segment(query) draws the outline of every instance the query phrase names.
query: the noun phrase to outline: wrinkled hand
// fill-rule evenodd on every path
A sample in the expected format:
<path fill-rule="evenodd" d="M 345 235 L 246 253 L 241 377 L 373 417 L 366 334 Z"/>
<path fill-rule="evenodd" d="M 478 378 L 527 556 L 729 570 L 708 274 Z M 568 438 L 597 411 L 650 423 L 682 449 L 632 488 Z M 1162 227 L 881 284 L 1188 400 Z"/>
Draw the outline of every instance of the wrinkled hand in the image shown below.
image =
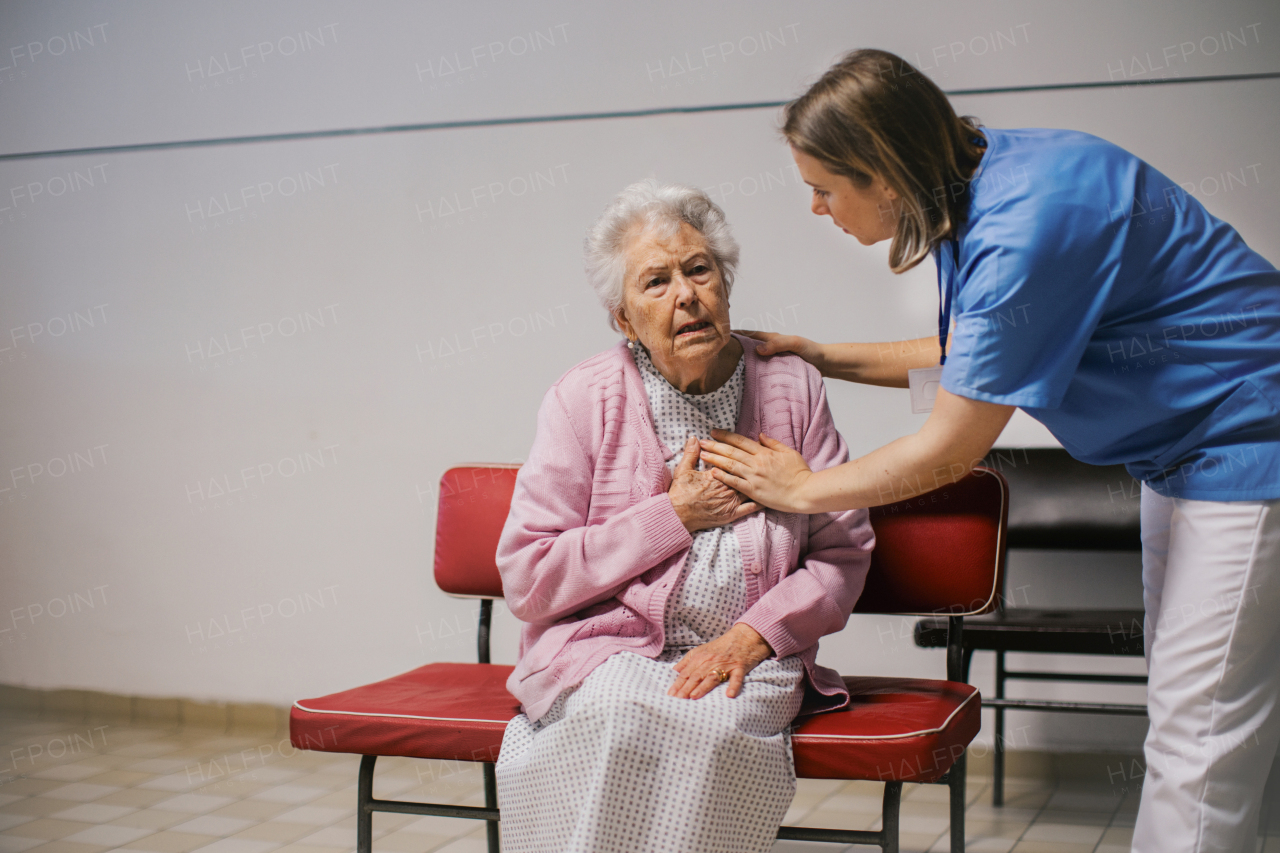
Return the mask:
<path fill-rule="evenodd" d="M 762 346 L 757 349 L 757 354 L 764 357 L 770 356 L 783 352 L 792 352 L 821 370 L 821 345 L 809 339 L 800 336 L 748 330 L 733 330 L 737 333 L 761 342 Z"/>
<path fill-rule="evenodd" d="M 698 439 L 691 435 L 686 443 L 683 456 L 674 473 L 668 493 L 674 508 L 682 523 L 691 534 L 700 530 L 724 526 L 759 510 L 760 505 L 745 500 L 741 495 L 715 478 L 712 472 L 696 470 L 699 453 Z"/>
<path fill-rule="evenodd" d="M 722 430 L 711 430 L 715 440 L 700 442 L 702 461 L 713 467 L 710 473 L 723 484 L 745 495 L 757 503 L 782 512 L 809 512 L 803 501 L 803 486 L 813 474 L 800 453 L 761 433 L 759 443 L 738 434 Z"/>
<path fill-rule="evenodd" d="M 718 669 L 729 675 L 726 695 L 732 699 L 740 694 L 746 674 L 773 653 L 771 647 L 758 632 L 745 623 L 736 623 L 728 632 L 709 642 L 690 650 L 673 667 L 680 674 L 667 693 L 670 697 L 698 699 L 709 693 L 722 682 L 711 670 Z"/>

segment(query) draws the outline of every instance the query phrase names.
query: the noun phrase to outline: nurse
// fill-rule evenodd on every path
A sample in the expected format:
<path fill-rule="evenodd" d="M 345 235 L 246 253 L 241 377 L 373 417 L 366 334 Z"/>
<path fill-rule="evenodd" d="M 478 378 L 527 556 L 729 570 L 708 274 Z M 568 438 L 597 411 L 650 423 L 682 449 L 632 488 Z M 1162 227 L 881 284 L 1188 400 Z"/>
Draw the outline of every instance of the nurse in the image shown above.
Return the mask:
<path fill-rule="evenodd" d="M 996 130 L 956 115 L 942 91 L 909 64 L 887 52 L 860 49 L 848 55 L 786 109 L 783 131 L 803 179 L 813 188 L 812 209 L 866 246 L 890 239 L 889 267 L 900 274 L 932 255 L 940 279 L 939 337 L 891 344 L 818 344 L 803 338 L 758 333 L 762 354 L 794 351 L 831 378 L 912 389 L 914 399 L 937 387 L 933 410 L 921 430 L 838 467 L 813 473 L 799 454 L 773 439 L 717 432 L 702 456 L 721 480 L 761 504 L 786 512 L 829 512 L 887 504 L 951 482 L 980 463 L 1017 407 L 1044 424 L 1075 458 L 1095 465 L 1122 463 L 1140 481 L 1150 729 L 1145 746 L 1147 767 L 1132 847 L 1141 853 L 1253 850 L 1262 789 L 1280 739 L 1280 275 L 1276 268 L 1172 181 L 1127 151 L 1083 132 L 1037 129 Z"/>

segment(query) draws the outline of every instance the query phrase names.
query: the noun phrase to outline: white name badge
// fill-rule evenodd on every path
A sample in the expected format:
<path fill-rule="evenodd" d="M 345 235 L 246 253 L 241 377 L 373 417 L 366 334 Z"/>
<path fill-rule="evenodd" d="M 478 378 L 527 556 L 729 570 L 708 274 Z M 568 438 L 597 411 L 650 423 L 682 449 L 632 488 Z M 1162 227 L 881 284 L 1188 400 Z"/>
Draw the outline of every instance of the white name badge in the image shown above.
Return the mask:
<path fill-rule="evenodd" d="M 928 368 L 910 369 L 908 373 L 912 412 L 916 414 L 928 413 L 933 410 L 941 379 L 943 368 L 938 366 Z"/>

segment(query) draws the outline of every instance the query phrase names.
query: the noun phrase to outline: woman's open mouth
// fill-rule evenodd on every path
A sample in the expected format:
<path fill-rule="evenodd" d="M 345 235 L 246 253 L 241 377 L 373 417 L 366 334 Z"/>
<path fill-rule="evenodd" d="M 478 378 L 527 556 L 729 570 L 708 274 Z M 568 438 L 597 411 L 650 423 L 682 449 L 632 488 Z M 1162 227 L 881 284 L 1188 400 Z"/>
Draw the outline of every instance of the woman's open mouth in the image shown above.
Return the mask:
<path fill-rule="evenodd" d="M 688 323 L 680 327 L 677 332 L 677 336 L 696 333 L 707 329 L 712 328 L 712 324 L 704 321 Z"/>

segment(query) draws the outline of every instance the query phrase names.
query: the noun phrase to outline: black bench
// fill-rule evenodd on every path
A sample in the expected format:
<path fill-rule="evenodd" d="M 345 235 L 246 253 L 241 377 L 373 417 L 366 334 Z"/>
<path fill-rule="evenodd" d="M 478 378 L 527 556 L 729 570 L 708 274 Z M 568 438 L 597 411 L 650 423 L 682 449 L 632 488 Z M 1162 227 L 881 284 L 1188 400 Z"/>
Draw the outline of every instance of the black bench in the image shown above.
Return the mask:
<path fill-rule="evenodd" d="M 1009 486 L 1008 548 L 1061 551 L 1140 551 L 1139 520 L 1140 484 L 1121 466 L 1092 466 L 1076 461 L 1060 448 L 994 449 L 983 463 L 1005 475 Z M 1005 697 L 1005 685 L 1009 680 L 1146 684 L 1146 676 L 1009 670 L 1005 665 L 1006 652 L 1101 655 L 1144 656 L 1143 611 L 1124 609 L 1040 609 L 1013 607 L 1004 595 L 996 613 L 966 619 L 963 640 L 962 680 L 969 681 L 969 667 L 974 651 L 994 651 L 996 659 L 995 698 L 984 697 L 984 706 L 995 710 L 995 740 L 993 752 L 993 805 L 1002 806 L 1006 709 L 1145 715 L 1145 705 L 1012 699 Z M 928 618 L 916 623 L 914 636 L 917 646 L 936 648 L 947 646 L 947 618 Z"/>

